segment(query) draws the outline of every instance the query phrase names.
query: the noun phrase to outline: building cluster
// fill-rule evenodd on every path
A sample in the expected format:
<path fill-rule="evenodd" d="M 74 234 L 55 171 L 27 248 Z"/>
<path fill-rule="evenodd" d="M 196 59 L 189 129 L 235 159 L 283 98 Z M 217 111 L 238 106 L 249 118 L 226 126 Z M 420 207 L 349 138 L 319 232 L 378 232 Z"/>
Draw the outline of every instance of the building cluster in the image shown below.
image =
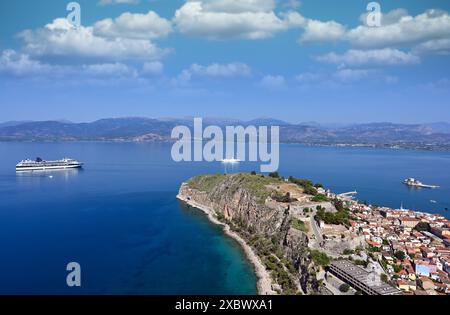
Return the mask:
<path fill-rule="evenodd" d="M 351 201 L 349 207 L 352 214 L 351 231 L 358 235 L 364 236 L 370 256 L 379 261 L 387 276 L 385 280 L 395 285 L 406 294 L 423 295 L 431 295 L 450 294 L 450 221 L 443 216 L 423 213 L 401 209 L 380 208 Z"/>
<path fill-rule="evenodd" d="M 377 277 L 375 273 L 371 273 L 347 260 L 335 260 L 330 264 L 329 269 L 330 272 L 345 282 L 349 284 L 354 288 L 360 292 L 369 295 L 397 295 L 401 294 L 401 291 L 383 282 Z"/>

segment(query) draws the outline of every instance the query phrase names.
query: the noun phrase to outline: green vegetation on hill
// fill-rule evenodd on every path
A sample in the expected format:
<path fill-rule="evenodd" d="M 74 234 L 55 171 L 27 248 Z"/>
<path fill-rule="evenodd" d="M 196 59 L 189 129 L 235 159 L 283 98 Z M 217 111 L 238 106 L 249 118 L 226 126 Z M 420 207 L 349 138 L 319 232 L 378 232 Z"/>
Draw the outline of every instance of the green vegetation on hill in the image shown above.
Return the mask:
<path fill-rule="evenodd" d="M 321 194 L 318 194 L 312 198 L 311 201 L 316 202 L 326 202 L 330 200 L 326 197 L 327 196 Z"/>
<path fill-rule="evenodd" d="M 317 212 L 315 217 L 316 221 L 322 221 L 326 223 L 326 224 L 330 224 L 350 226 L 350 214 L 349 209 L 345 207 L 343 202 L 336 199 L 332 201 L 337 211 L 338 212 L 330 212 L 326 211 L 323 207 L 317 206 Z"/>
<path fill-rule="evenodd" d="M 263 235 L 255 235 L 250 239 L 249 243 L 256 251 L 259 257 L 261 257 L 262 261 L 266 267 L 271 273 L 272 278 L 282 287 L 284 294 L 296 294 L 298 290 L 295 281 L 295 277 L 292 275 L 296 273 L 296 269 L 291 261 L 286 259 L 279 243 L 279 239 L 275 236 L 271 238 L 264 237 Z"/>
<path fill-rule="evenodd" d="M 304 193 L 315 196 L 317 195 L 317 190 L 314 186 L 314 184 L 312 181 L 305 179 L 300 179 L 290 176 L 288 180 L 290 180 L 288 181 L 297 185 L 303 189 Z"/>
<path fill-rule="evenodd" d="M 271 174 L 270 172 L 268 176 L 274 178 L 280 178 L 280 177 L 278 172 L 272 172 Z"/>
<path fill-rule="evenodd" d="M 224 180 L 226 175 L 220 174 L 216 174 L 212 175 L 206 175 L 194 177 L 188 181 L 188 185 L 192 188 L 209 193 L 211 190 L 223 180 Z"/>
<path fill-rule="evenodd" d="M 303 232 L 308 232 L 308 229 L 305 223 L 299 219 L 295 218 L 293 218 L 291 222 L 291 226 L 295 229 L 299 230 Z"/>
<path fill-rule="evenodd" d="M 348 211 L 344 210 L 342 211 L 338 211 L 334 213 L 332 212 L 327 212 L 324 208 L 320 207 L 317 212 L 316 216 L 315 217 L 316 221 L 322 221 L 326 223 L 327 224 L 342 225 L 349 226 L 350 224 L 350 219 Z"/>
<path fill-rule="evenodd" d="M 287 203 L 294 202 L 298 200 L 294 198 L 291 198 L 289 191 L 284 195 L 283 195 L 278 192 L 276 192 L 270 197 L 274 200 L 278 202 Z"/>
<path fill-rule="evenodd" d="M 250 173 L 241 173 L 237 174 L 221 174 L 197 176 L 188 181 L 188 185 L 192 188 L 209 193 L 213 191 L 214 188 L 221 184 L 227 185 L 231 192 L 237 191 L 238 189 L 242 188 L 246 190 L 256 198 L 258 202 L 262 203 L 271 195 L 272 191 L 266 187 L 267 185 L 280 183 L 282 179 L 260 175 L 254 175 Z"/>
<path fill-rule="evenodd" d="M 352 255 L 356 252 L 354 250 L 348 249 L 344 249 L 343 253 L 342 254 L 346 256 L 351 255 Z"/>
<path fill-rule="evenodd" d="M 319 266 L 325 267 L 329 265 L 331 261 L 331 259 L 326 253 L 316 250 L 310 250 L 310 254 L 313 261 L 316 265 L 321 265 Z"/>

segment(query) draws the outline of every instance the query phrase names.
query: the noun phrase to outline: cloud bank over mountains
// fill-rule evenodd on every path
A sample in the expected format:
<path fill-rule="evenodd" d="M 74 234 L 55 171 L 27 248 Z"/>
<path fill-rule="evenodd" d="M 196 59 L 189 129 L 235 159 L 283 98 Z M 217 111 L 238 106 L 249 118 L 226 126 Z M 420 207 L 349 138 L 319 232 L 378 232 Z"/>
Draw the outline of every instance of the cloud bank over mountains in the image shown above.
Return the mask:
<path fill-rule="evenodd" d="M 87 76 L 95 76 L 102 72 L 114 77 L 145 78 L 164 75 L 164 60 L 177 53 L 165 40 L 173 35 L 221 42 L 252 41 L 262 41 L 271 39 L 284 32 L 296 32 L 299 48 L 308 45 L 339 44 L 339 51 L 334 50 L 332 45 L 328 52 L 311 56 L 311 62 L 337 67 L 328 77 L 336 79 L 352 73 L 356 79 L 363 79 L 390 67 L 415 66 L 431 55 L 448 55 L 450 51 L 450 14 L 444 10 L 430 9 L 414 16 L 405 9 L 399 8 L 383 14 L 380 27 L 370 27 L 365 24 L 366 13 L 360 15 L 360 25 L 350 27 L 333 20 L 320 20 L 301 14 L 302 8 L 298 1 L 290 1 L 282 5 L 274 0 L 187 0 L 173 12 L 173 17 L 163 17 L 151 10 L 145 13 L 122 12 L 119 16 L 99 20 L 89 25 L 74 28 L 66 18 L 58 18 L 41 27 L 24 30 L 17 35 L 22 44 L 20 50 L 4 49 L 0 54 L 0 74 L 25 77 L 47 74 L 78 73 Z M 255 80 L 256 86 L 269 88 L 285 86 L 287 80 L 299 82 L 298 77 L 314 77 L 312 73 L 299 73 L 297 79 L 262 71 L 253 72 L 247 63 L 237 60 L 225 62 L 207 62 L 203 64 L 193 62 L 168 81 L 187 82 L 199 77 L 246 77 L 250 80 Z M 100 0 L 98 5 L 138 5 L 138 0 Z M 321 77 L 320 71 L 315 76 Z"/>

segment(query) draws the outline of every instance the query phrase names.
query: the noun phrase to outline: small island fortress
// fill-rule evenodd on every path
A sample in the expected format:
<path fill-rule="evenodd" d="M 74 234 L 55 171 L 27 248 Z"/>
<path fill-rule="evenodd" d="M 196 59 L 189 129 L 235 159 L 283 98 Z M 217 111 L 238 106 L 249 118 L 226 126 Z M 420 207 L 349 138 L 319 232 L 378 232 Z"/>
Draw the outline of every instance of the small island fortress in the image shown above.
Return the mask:
<path fill-rule="evenodd" d="M 195 177 L 182 184 L 177 198 L 189 205 L 205 212 L 213 223 L 223 225 L 225 233 L 236 240 L 243 248 L 258 277 L 258 292 L 263 295 L 273 294 L 374 295 L 427 294 L 433 295 L 450 294 L 450 221 L 439 215 L 372 206 L 332 192 L 317 183 L 292 177 L 284 178 L 275 173 L 266 176 L 253 172 L 251 173 L 206 175 Z"/>
<path fill-rule="evenodd" d="M 51 161 L 46 161 L 40 158 L 36 158 L 36 160 L 31 160 L 27 159 L 20 162 L 16 165 L 16 172 L 31 171 L 59 170 L 67 169 L 82 168 L 84 164 L 74 159 L 66 158 L 61 160 Z"/>

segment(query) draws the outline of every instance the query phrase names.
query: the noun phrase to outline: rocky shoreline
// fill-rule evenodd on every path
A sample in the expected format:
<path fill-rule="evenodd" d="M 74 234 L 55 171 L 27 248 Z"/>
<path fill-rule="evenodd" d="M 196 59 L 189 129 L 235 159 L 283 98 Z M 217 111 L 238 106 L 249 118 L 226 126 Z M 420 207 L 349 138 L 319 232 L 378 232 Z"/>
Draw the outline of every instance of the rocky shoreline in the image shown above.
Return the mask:
<path fill-rule="evenodd" d="M 251 247 L 246 243 L 244 239 L 235 232 L 231 230 L 229 225 L 219 221 L 214 214 L 214 210 L 207 206 L 198 203 L 194 201 L 189 199 L 185 196 L 178 194 L 177 199 L 181 200 L 187 204 L 204 212 L 212 223 L 223 226 L 224 233 L 238 242 L 243 249 L 246 255 L 246 258 L 250 261 L 254 268 L 257 278 L 258 278 L 257 285 L 258 295 L 273 295 L 277 293 L 272 290 L 272 286 L 273 282 L 271 276 L 264 265 L 259 257 L 255 253 Z"/>

